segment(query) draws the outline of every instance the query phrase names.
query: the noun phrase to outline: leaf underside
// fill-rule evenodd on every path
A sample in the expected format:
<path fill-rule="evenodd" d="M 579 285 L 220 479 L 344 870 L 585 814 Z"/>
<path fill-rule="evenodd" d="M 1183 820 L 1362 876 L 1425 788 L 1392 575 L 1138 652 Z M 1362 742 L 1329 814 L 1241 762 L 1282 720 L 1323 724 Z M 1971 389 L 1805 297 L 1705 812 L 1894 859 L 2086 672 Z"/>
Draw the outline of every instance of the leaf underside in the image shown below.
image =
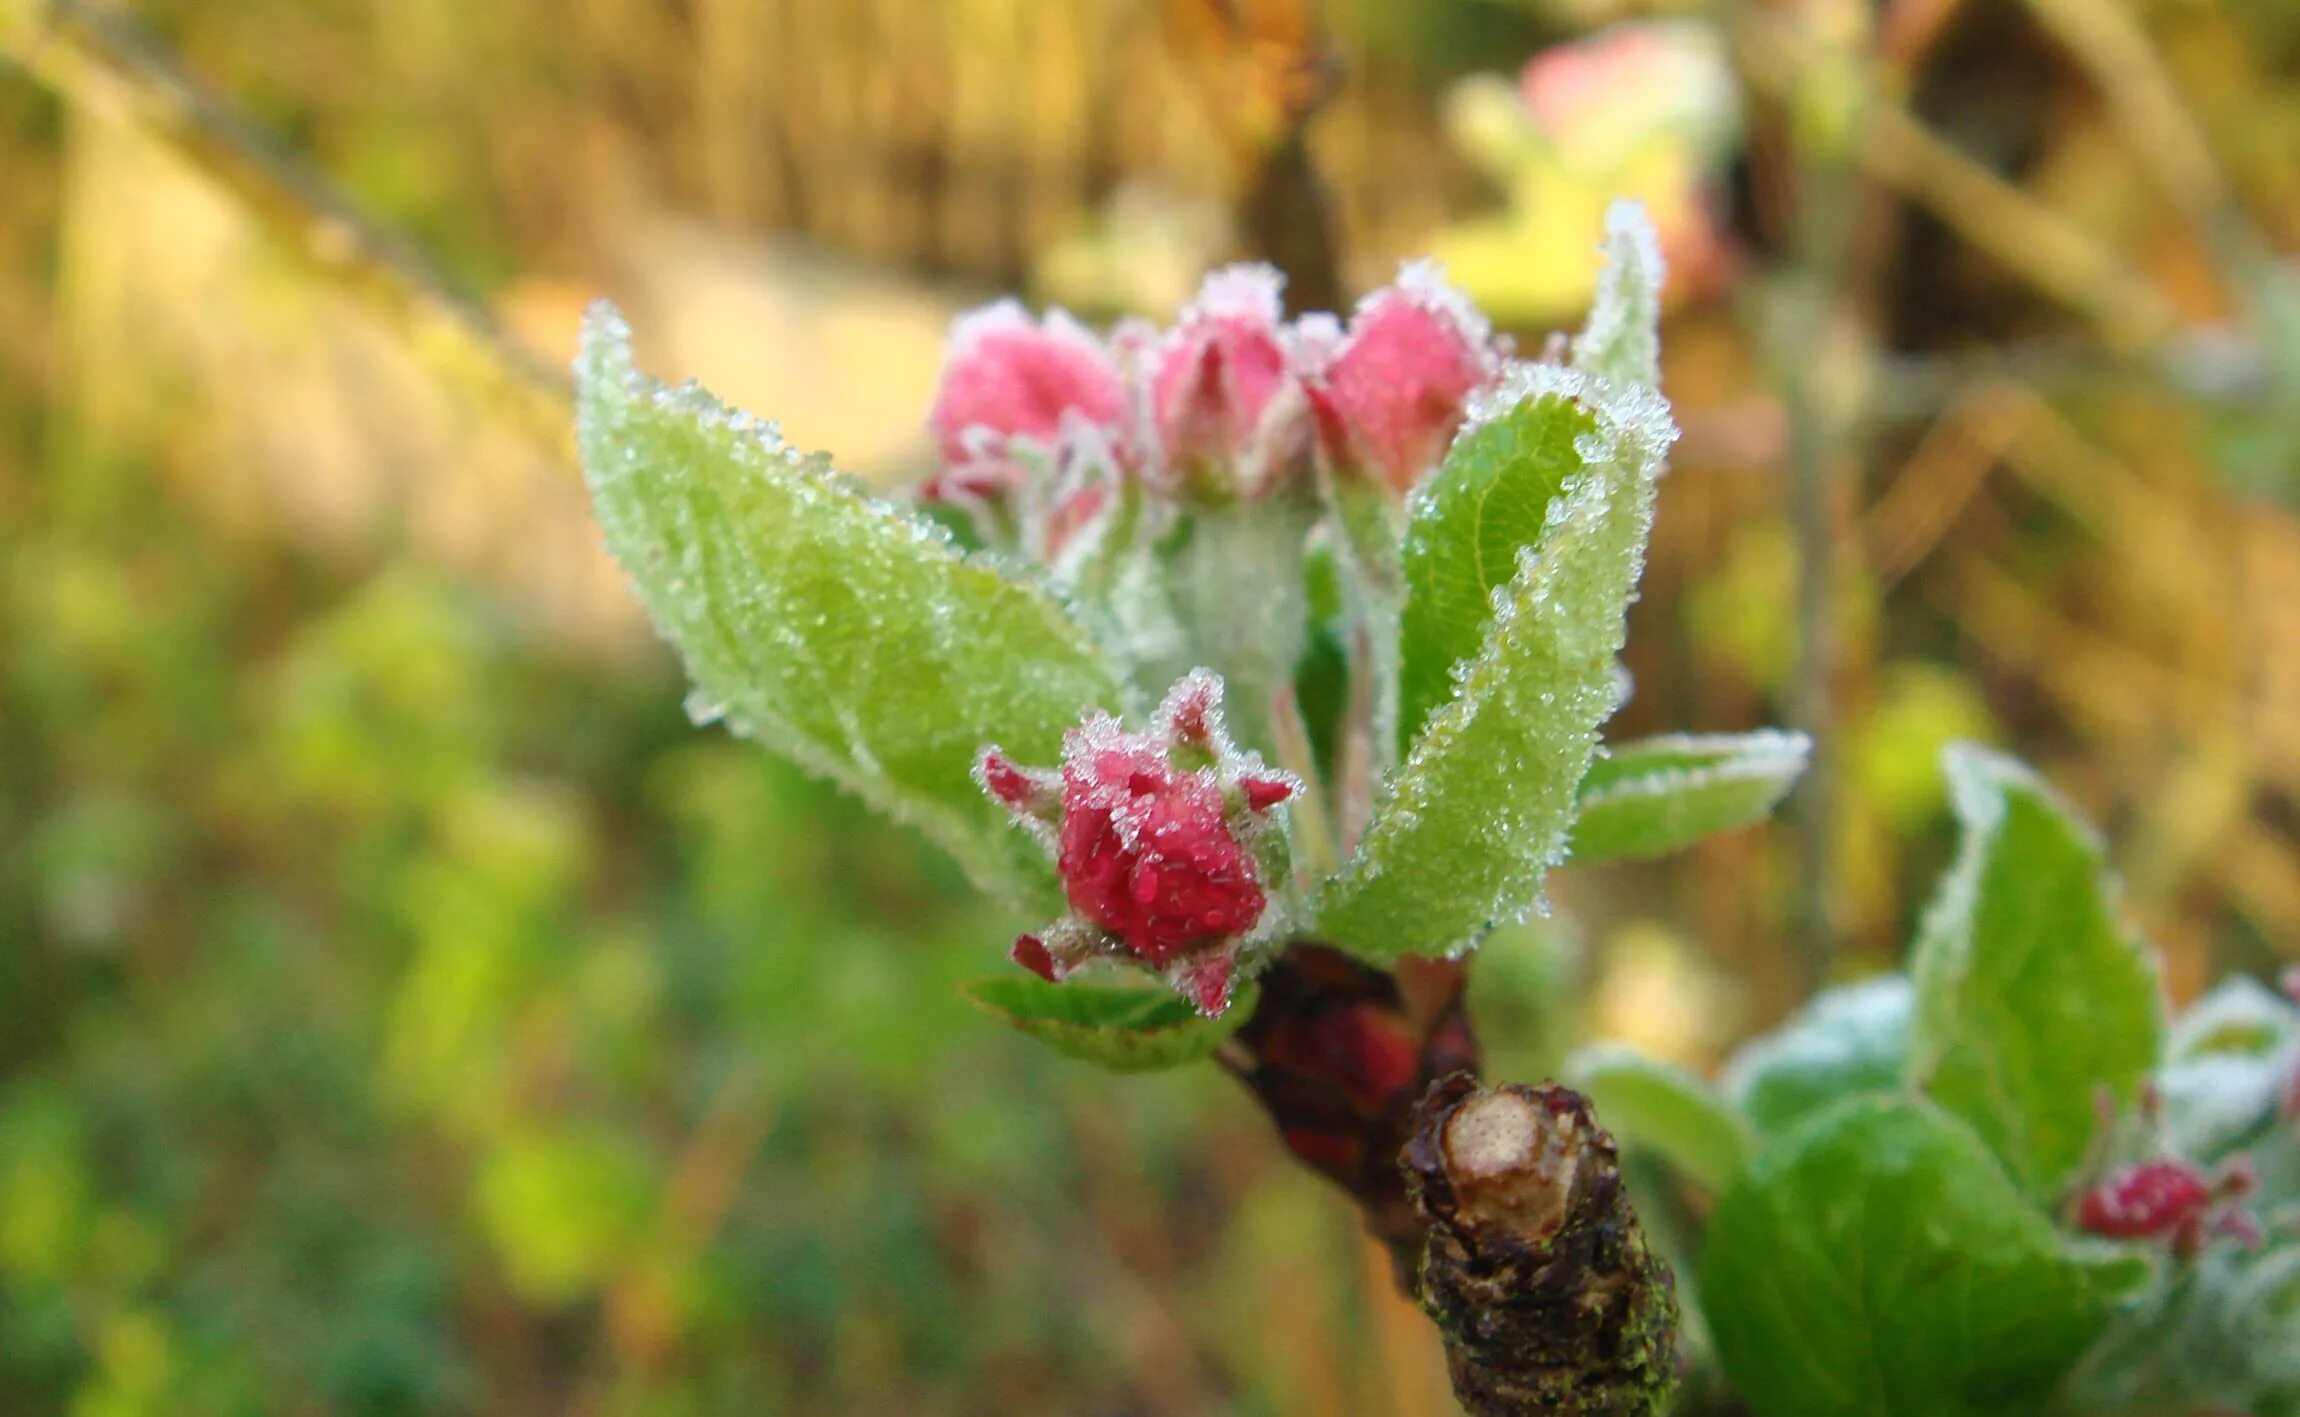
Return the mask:
<path fill-rule="evenodd" d="M 1178 1067 L 1208 1056 L 1250 1018 L 1254 1004 L 1253 985 L 1246 985 L 1219 1018 L 1205 1018 L 1171 989 L 1120 986 L 1075 979 L 1058 984 L 1018 974 L 973 980 L 960 987 L 970 1002 L 1064 1054 L 1117 1072 L 1142 1072 Z"/>
<path fill-rule="evenodd" d="M 851 491 L 819 459 L 800 456 L 771 427 L 724 407 L 694 385 L 671 390 L 635 370 L 622 320 L 603 305 L 588 318 L 578 367 L 580 447 L 604 539 L 694 681 L 691 710 L 700 721 L 715 718 L 850 789 L 948 848 L 983 886 L 1043 910 L 1058 901 L 1045 853 L 976 788 L 969 773 L 977 749 L 995 742 L 1022 761 L 1054 761 L 1063 732 L 1091 708 L 1122 708 L 1120 682 L 1087 633 L 1045 589 L 1014 581 L 961 553 L 931 521 Z"/>
<path fill-rule="evenodd" d="M 1579 789 L 1577 814 L 1570 841 L 1571 858 L 1578 861 L 1650 857 L 1677 851 L 1710 834 L 1750 824 L 1767 816 L 1794 784 L 1809 758 L 1809 741 L 1801 734 L 1768 731 L 1732 736 L 1671 735 L 1619 745 L 1593 762 Z"/>

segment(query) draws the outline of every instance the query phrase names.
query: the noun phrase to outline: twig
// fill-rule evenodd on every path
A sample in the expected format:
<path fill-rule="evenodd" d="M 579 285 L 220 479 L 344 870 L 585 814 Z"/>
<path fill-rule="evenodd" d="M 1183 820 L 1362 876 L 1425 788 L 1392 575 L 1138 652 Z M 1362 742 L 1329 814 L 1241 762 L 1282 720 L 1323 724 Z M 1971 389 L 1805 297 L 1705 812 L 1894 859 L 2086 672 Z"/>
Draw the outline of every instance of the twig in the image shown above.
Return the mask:
<path fill-rule="evenodd" d="M 2111 346 L 2129 353 L 2155 345 L 2174 333 L 2178 324 L 2169 305 L 2088 234 L 1941 138 L 1886 94 L 1867 92 L 1851 156 L 1861 170 L 1918 203 L 1951 230 L 2050 297 L 2090 319 Z M 1831 61 L 1790 35 L 1784 25 L 1742 12 L 1735 30 L 1736 57 L 1751 88 L 1781 102 L 1791 102 L 1800 77 Z"/>
<path fill-rule="evenodd" d="M 397 329 L 412 349 L 458 387 L 506 413 L 572 459 L 571 389 L 567 377 L 506 336 L 478 305 L 456 293 L 420 257 L 363 217 L 326 177 L 284 151 L 255 124 L 187 73 L 150 37 L 122 19 L 90 10 L 74 0 L 0 0 L 0 59 L 13 61 L 80 110 L 132 127 L 153 140 L 236 199 L 264 230 L 329 285 L 350 294 Z"/>

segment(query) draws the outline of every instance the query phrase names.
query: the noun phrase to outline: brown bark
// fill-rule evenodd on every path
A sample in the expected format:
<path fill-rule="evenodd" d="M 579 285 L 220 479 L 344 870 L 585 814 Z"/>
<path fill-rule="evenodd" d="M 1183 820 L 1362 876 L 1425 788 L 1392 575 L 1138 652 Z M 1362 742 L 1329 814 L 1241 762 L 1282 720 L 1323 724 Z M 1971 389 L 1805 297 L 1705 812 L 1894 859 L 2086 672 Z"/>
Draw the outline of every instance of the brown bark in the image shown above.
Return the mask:
<path fill-rule="evenodd" d="M 1459 963 L 1405 959 L 1394 975 L 1324 946 L 1297 943 L 1262 978 L 1255 1013 L 1226 1046 L 1221 1060 L 1259 1099 L 1294 1157 L 1350 1192 L 1369 1230 L 1389 1249 L 1398 1286 L 1432 1315 L 1444 1337 L 1456 1393 L 1474 1417 L 1641 1417 L 1660 1412 L 1674 1382 L 1676 1303 L 1668 1267 L 1649 1253 L 1621 1179 L 1614 1145 L 1579 1095 L 1557 1086 L 1483 1088 L 1473 1078 L 1479 1056 L 1464 1004 L 1465 969 Z"/>
<path fill-rule="evenodd" d="M 1429 1228 L 1420 1300 L 1444 1334 L 1456 1393 L 1473 1417 L 1643 1417 L 1661 1411 L 1674 1384 L 1676 1307 L 1672 1275 L 1649 1251 L 1623 1184 L 1614 1141 L 1596 1121 L 1585 1098 L 1559 1085 L 1484 1087 L 1462 1073 L 1439 1082 L 1423 1101 L 1405 1157 L 1413 1202 Z"/>

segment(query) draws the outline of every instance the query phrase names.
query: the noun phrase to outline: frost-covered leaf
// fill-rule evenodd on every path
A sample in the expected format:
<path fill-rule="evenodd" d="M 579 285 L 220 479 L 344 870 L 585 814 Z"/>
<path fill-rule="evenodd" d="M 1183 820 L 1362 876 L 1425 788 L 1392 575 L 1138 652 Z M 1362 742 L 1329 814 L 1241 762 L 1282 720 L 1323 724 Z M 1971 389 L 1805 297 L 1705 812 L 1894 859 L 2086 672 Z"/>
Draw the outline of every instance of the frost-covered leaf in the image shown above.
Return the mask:
<path fill-rule="evenodd" d="M 2261 1417 L 2300 1417 L 2300 1241 L 2279 1238 L 2256 1250 L 2226 1242 L 2210 1246 L 2191 1263 L 2162 1267 L 2149 1291 L 2116 1317 L 2071 1378 L 2069 1410 L 2087 1413 L 2241 1413 Z"/>
<path fill-rule="evenodd" d="M 2186 1009 L 2171 1026 L 2167 1042 L 2167 1055 L 2177 1062 L 2220 1054 L 2259 1058 L 2272 1055 L 2300 1037 L 2300 1009 L 2289 999 L 2249 976 L 2237 975 L 2226 979 Z"/>
<path fill-rule="evenodd" d="M 1608 211 L 1602 248 L 1608 263 L 1601 273 L 1588 323 L 1572 345 L 1572 362 L 1576 368 L 1608 381 L 1654 388 L 1658 386 L 1660 296 L 1666 272 L 1654 232 L 1639 203 L 1618 201 Z"/>
<path fill-rule="evenodd" d="M 1179 1066 L 1208 1056 L 1250 1018 L 1255 1001 L 1253 985 L 1244 986 L 1219 1018 L 1203 1018 L 1188 1001 L 1170 989 L 1111 985 L 1081 979 L 1055 983 L 1020 974 L 972 980 L 960 987 L 969 1001 L 1064 1054 L 1119 1072 L 1153 1071 Z"/>
<path fill-rule="evenodd" d="M 2167 1063 L 2154 1080 L 2163 1098 L 2168 1142 L 2178 1154 L 2201 1162 L 2216 1162 L 2246 1150 L 2262 1173 L 2266 1191 L 2273 1197 L 2280 1172 L 2286 1172 L 2300 1201 L 2300 1129 L 2283 1129 L 2282 1113 L 2300 1082 L 2300 1007 L 2252 979 L 2238 975 L 2225 981 L 2179 1016 L 2170 1029 Z"/>
<path fill-rule="evenodd" d="M 1811 744 L 1803 734 L 1766 731 L 1734 736 L 1667 735 L 1621 745 L 1594 760 L 1578 791 L 1578 811 L 1568 850 L 1575 861 L 1657 856 L 1678 850 L 1710 834 L 1753 823 L 1765 817 L 1789 790 L 1806 765 Z"/>
<path fill-rule="evenodd" d="M 771 428 L 725 408 L 695 386 L 669 390 L 634 369 L 623 322 L 603 305 L 588 318 L 578 370 L 581 450 L 604 538 L 694 679 L 693 712 L 728 723 L 928 832 L 985 884 L 1044 906 L 1053 900 L 1051 870 L 1038 843 L 1015 831 L 969 776 L 976 750 L 994 741 L 1024 762 L 1056 759 L 1062 733 L 1090 707 L 1123 708 L 1118 680 L 1085 632 L 1052 596 L 961 555 L 931 523 L 847 489 L 820 462 L 792 451 Z"/>
<path fill-rule="evenodd" d="M 1713 1193 L 1724 1191 L 1746 1165 L 1753 1142 L 1748 1124 L 1710 1083 L 1681 1067 L 1642 1055 L 1625 1045 L 1605 1044 L 1583 1049 L 1566 1062 L 1568 1083 L 1589 1097 L 1600 1120 L 1625 1149 L 1650 1151 L 1664 1159 L 1687 1177 Z"/>
<path fill-rule="evenodd" d="M 1717 1207 L 1704 1246 L 1699 1285 L 1720 1355 L 1737 1392 L 1763 1417 L 1992 1417 L 2039 1411 L 2067 1370 L 2100 1334 L 2117 1300 L 2143 1278 L 2146 1264 L 2067 1237 L 2027 1202 L 1979 1137 L 1966 1124 L 1917 1099 L 1895 1098 L 1845 1101 L 1765 1146 Z"/>
<path fill-rule="evenodd" d="M 1595 416 L 1566 396 L 1530 398 L 1458 436 L 1440 468 L 1415 492 L 1401 555 L 1404 600 L 1400 618 L 1399 751 L 1406 754 L 1431 714 L 1453 697 L 1455 669 L 1478 655 L 1494 613 L 1494 597 L 1516 574 L 1520 551 L 1539 543 L 1553 499 L 1583 464 L 1578 442 L 1595 431 Z"/>
<path fill-rule="evenodd" d="M 1763 1134 L 1778 1134 L 1837 1102 L 1857 1096 L 1903 1091 L 1914 990 L 1906 976 L 1895 974 L 1821 992 L 1780 1028 L 1745 1045 L 1728 1064 L 1720 1079 L 1725 1093 Z"/>
<path fill-rule="evenodd" d="M 1327 887 L 1318 916 L 1322 936 L 1369 955 L 1442 954 L 1472 947 L 1492 924 L 1539 907 L 1545 873 L 1559 858 L 1599 726 L 1618 702 L 1613 662 L 1624 638 L 1624 613 L 1639 574 L 1662 457 L 1675 432 L 1665 404 L 1651 391 L 1600 386 L 1574 370 L 1519 364 L 1474 412 L 1469 433 L 1527 402 L 1565 396 L 1595 414 L 1595 427 L 1582 439 L 1583 464 L 1553 501 L 1537 545 L 1519 550 L 1516 572 L 1495 594 L 1495 612 L 1479 652 L 1463 667 L 1454 697 L 1432 716 L 1406 759 L 1394 772 L 1352 859 Z"/>
<path fill-rule="evenodd" d="M 2164 1031 L 2160 989 L 2152 958 L 2118 921 L 2100 845 L 2085 825 L 2034 775 L 2012 759 L 1964 744 L 1943 754 L 1961 834 L 1958 855 L 1929 907 L 1911 956 L 1917 999 L 1911 1037 L 1910 1078 L 1944 1106 L 1969 1121 L 2031 1195 L 2049 1199 L 2085 1160 L 2101 1124 L 2102 1091 L 2129 1105 L 2161 1056 Z"/>

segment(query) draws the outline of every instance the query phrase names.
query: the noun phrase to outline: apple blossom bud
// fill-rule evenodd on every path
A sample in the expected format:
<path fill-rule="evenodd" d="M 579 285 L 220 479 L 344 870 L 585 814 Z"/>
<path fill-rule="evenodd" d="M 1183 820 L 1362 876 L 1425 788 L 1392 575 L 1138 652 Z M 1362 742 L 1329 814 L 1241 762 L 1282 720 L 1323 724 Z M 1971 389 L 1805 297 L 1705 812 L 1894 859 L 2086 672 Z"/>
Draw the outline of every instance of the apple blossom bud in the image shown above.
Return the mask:
<path fill-rule="evenodd" d="M 947 359 L 928 423 L 946 463 L 958 467 L 994 451 L 1007 439 L 1026 439 L 1050 448 L 1071 419 L 1093 428 L 1118 429 L 1127 402 L 1119 373 L 1103 343 L 1064 312 L 1053 311 L 1042 321 L 1033 320 L 1018 302 L 1008 299 L 963 315 L 953 326 Z"/>
<path fill-rule="evenodd" d="M 1359 304 L 1345 338 L 1326 363 L 1310 394 L 1328 456 L 1343 470 L 1363 470 L 1403 494 L 1437 464 L 1462 422 L 1469 398 L 1496 378 L 1502 362 L 1486 319 L 1428 263 L 1405 266 L 1396 284 L 1376 291 Z"/>
<path fill-rule="evenodd" d="M 978 755 L 974 776 L 983 789 L 1051 848 L 1069 910 L 1043 931 L 1018 938 L 1011 955 L 1018 964 L 1053 981 L 1090 957 L 1125 957 L 1158 972 L 1207 1014 L 1226 1008 L 1238 970 L 1238 952 L 1257 938 L 1271 910 L 1264 872 L 1284 869 L 1263 855 L 1278 838 L 1264 818 L 1299 790 L 1299 782 L 1233 746 L 1222 723 L 1220 679 L 1198 670 L 1177 683 L 1159 707 L 1149 732 L 1130 732 L 1113 717 L 1098 714 L 1066 734 L 1059 770 L 1023 768 L 992 745 Z"/>
<path fill-rule="evenodd" d="M 1158 349 L 1150 385 L 1152 418 L 1166 463 L 1184 486 L 1254 496 L 1305 454 L 1309 443 L 1309 411 L 1296 373 L 1290 341 L 1280 322 L 1282 276 L 1267 266 L 1229 266 L 1209 276 L 1196 299 Z"/>
<path fill-rule="evenodd" d="M 2239 1202 L 2257 1186 L 2256 1173 L 2247 1158 L 2236 1158 L 2210 1176 L 2188 1162 L 2165 1158 L 2131 1164 L 2110 1173 L 2078 1195 L 2075 1211 L 2075 1226 L 2088 1233 L 2114 1239 L 2162 1242 L 2180 1257 L 2194 1256 L 2212 1236 L 2225 1235 L 2250 1243 L 2259 1231 Z"/>
<path fill-rule="evenodd" d="M 1124 732 L 1113 719 L 1100 719 L 1072 731 L 1065 743 L 1062 810 L 1057 863 L 1067 899 L 1077 915 L 1111 933 L 1148 964 L 1161 968 L 1190 946 L 1246 933 L 1259 921 L 1266 902 L 1252 855 L 1231 829 L 1219 784 L 1209 770 L 1177 772 L 1158 741 Z"/>

